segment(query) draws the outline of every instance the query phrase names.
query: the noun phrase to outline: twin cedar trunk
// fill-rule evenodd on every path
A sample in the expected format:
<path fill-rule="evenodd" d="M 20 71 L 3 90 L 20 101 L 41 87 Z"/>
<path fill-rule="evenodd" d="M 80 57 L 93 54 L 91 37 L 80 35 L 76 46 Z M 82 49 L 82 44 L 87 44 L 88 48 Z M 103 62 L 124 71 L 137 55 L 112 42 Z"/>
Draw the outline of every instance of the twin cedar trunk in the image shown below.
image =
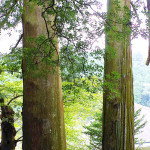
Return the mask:
<path fill-rule="evenodd" d="M 37 4 L 30 2 L 27 4 L 28 0 L 24 0 L 23 28 L 23 45 L 24 49 L 23 68 L 23 86 L 24 90 L 23 97 L 23 150 L 66 150 L 65 128 L 64 125 L 64 114 L 62 96 L 62 85 L 60 75 L 60 70 L 59 66 L 40 61 L 41 56 L 35 56 L 34 60 L 30 60 L 30 55 L 33 54 L 32 50 L 36 45 L 31 42 L 28 42 L 30 38 L 37 38 L 41 35 L 47 35 L 46 26 L 44 20 L 41 16 L 42 11 L 41 7 L 37 6 Z M 56 37 L 55 40 L 55 45 L 58 52 L 58 42 Z M 49 21 L 53 22 L 53 16 L 49 16 Z M 55 51 L 53 55 L 58 57 L 58 53 Z M 28 65 L 29 62 L 31 62 L 30 67 Z M 26 52 L 31 50 L 31 53 Z M 31 68 L 32 64 L 34 69 Z M 52 32 L 52 29 L 48 29 Z M 45 73 L 42 75 L 43 71 Z M 34 68 L 36 65 L 36 69 Z"/>
<path fill-rule="evenodd" d="M 28 63 L 30 60 L 30 53 L 26 53 L 26 50 L 32 49 L 35 45 L 28 42 L 28 37 L 36 38 L 41 35 L 47 35 L 44 21 L 42 17 L 41 18 L 42 9 L 38 6 L 32 3 L 26 4 L 27 0 L 24 0 L 24 4 L 25 8 L 23 18 L 23 44 L 24 48 L 23 71 L 24 76 L 23 80 L 24 84 L 24 91 L 23 114 L 23 150 L 65 150 L 66 148 L 63 109 L 61 85 L 60 72 L 59 67 L 44 63 L 42 61 L 37 63 L 36 61 L 41 59 L 39 58 L 35 58 L 35 62 L 32 62 L 34 67 L 36 65 L 37 70 L 28 68 Z M 116 56 L 112 57 L 112 53 L 106 51 L 105 60 L 105 72 L 104 70 L 106 85 L 107 85 L 104 90 L 104 103 L 103 110 L 104 108 L 103 121 L 103 150 L 134 150 L 134 116 L 133 99 L 132 70 L 131 49 L 129 44 L 126 40 L 120 41 L 116 40 L 108 34 L 106 34 L 107 46 L 115 49 L 115 55 Z M 108 0 L 108 15 L 110 15 L 111 11 L 115 11 L 115 7 L 112 0 Z M 127 0 L 119 0 L 122 10 L 125 5 L 129 6 L 131 1 Z M 44 71 L 45 67 L 49 71 L 43 76 L 36 75 Z M 124 26 L 116 23 L 115 24 L 119 31 L 122 31 L 123 27 Z M 113 90 L 108 86 L 107 82 L 113 84 Z M 118 78 L 116 78 L 115 71 L 121 76 Z M 55 37 L 56 48 L 58 43 Z M 52 16 L 50 21 L 54 22 Z M 54 55 L 57 56 L 56 51 Z M 115 23 L 115 18 L 113 18 L 113 19 Z M 130 36 L 128 36 L 128 37 L 130 41 Z"/>
<path fill-rule="evenodd" d="M 102 150 L 134 150 L 134 113 L 133 90 L 132 66 L 132 59 L 130 43 L 130 34 L 126 33 L 123 29 L 128 29 L 130 23 L 126 24 L 119 24 L 114 16 L 120 16 L 122 19 L 125 15 L 124 6 L 128 6 L 130 9 L 130 0 L 119 0 L 119 4 L 121 7 L 121 11 L 117 11 L 117 7 L 113 0 L 108 0 L 108 26 L 110 25 L 109 29 L 106 33 L 106 47 L 104 73 L 104 92 L 103 115 L 103 129 Z M 123 38 L 117 39 L 118 31 L 128 38 Z M 116 27 L 113 29 L 118 29 L 115 31 L 111 28 Z M 113 16 L 111 15 L 117 13 Z"/>

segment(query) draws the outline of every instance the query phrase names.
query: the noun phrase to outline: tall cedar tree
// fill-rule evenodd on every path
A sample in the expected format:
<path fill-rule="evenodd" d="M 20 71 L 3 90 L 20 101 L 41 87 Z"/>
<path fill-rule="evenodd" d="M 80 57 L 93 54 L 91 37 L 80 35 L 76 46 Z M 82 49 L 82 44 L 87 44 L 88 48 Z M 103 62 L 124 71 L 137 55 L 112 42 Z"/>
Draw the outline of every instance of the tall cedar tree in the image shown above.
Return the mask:
<path fill-rule="evenodd" d="M 24 50 L 23 67 L 23 89 L 24 87 L 23 96 L 23 150 L 66 150 L 66 143 L 64 121 L 64 114 L 62 96 L 62 85 L 60 75 L 60 70 L 59 65 L 56 64 L 58 60 L 59 56 L 58 47 L 58 41 L 56 36 L 53 32 L 53 28 L 54 20 L 55 16 L 53 14 L 49 15 L 49 23 L 45 24 L 44 19 L 46 18 L 46 14 L 44 14 L 44 11 L 41 6 L 38 6 L 36 0 L 35 2 L 26 0 L 24 0 L 23 25 L 23 46 Z M 48 33 L 49 43 L 45 42 L 39 46 L 36 42 L 36 39 L 43 35 L 47 36 Z M 55 5 L 53 0 L 48 2 L 52 4 L 53 10 Z M 47 49 L 50 48 L 49 53 L 52 53 L 47 55 Z"/>
<path fill-rule="evenodd" d="M 130 25 L 131 25 L 130 20 L 130 0 L 108 0 L 108 12 L 106 30 L 106 45 L 104 69 L 104 84 L 103 119 L 103 125 L 102 148 L 104 150 L 134 150 L 134 111 L 133 92 L 133 88 L 132 65 L 132 59 L 130 41 L 130 32 L 131 34 Z"/>

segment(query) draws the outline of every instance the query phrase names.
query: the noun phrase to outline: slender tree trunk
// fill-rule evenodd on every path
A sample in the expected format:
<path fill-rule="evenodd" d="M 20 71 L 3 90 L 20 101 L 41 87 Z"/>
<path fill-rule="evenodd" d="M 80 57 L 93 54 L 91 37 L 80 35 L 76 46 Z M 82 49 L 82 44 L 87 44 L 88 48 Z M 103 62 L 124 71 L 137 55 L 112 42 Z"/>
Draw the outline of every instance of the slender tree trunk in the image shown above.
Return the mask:
<path fill-rule="evenodd" d="M 104 74 L 104 90 L 103 113 L 103 129 L 102 150 L 134 150 L 134 112 L 133 89 L 132 65 L 132 59 L 130 41 L 130 27 L 129 29 L 130 23 L 130 11 L 126 8 L 130 8 L 130 0 L 119 0 L 120 10 L 117 6 L 114 0 L 108 0 L 108 15 L 106 29 L 106 44 Z M 119 17 L 125 21 L 119 22 L 118 17 Z M 124 18 L 128 16 L 128 20 Z"/>
<path fill-rule="evenodd" d="M 3 99 L 0 100 L 2 102 L 1 105 L 2 105 L 1 108 L 2 114 L 1 118 L 2 122 L 1 124 L 2 136 L 2 142 L 1 140 L 0 150 L 15 150 L 16 144 L 15 138 L 16 132 L 16 130 L 14 126 L 14 113 L 13 109 L 9 106 L 4 105 Z"/>
<path fill-rule="evenodd" d="M 31 57 L 35 50 L 36 44 L 29 42 L 29 38 L 37 38 L 41 35 L 46 35 L 47 37 L 47 32 L 44 20 L 41 15 L 43 11 L 41 7 L 36 4 L 32 2 L 28 2 L 28 0 L 24 0 L 23 28 L 23 45 L 24 49 L 23 68 L 23 86 L 24 90 L 23 103 L 23 150 L 66 150 L 66 143 L 64 121 L 64 114 L 62 96 L 62 86 L 60 74 L 60 69 L 58 65 L 55 65 L 46 61 L 45 62 L 41 60 L 42 56 L 40 54 L 33 57 Z M 53 56 L 48 56 L 53 60 L 59 59 L 58 52 L 53 51 Z M 55 46 L 58 51 L 58 42 L 55 36 Z M 54 22 L 54 16 L 49 16 L 49 21 Z M 52 34 L 53 30 L 49 28 L 50 34 Z M 45 49 L 42 49 L 41 53 L 44 52 Z M 33 69 L 30 69 L 32 65 Z"/>

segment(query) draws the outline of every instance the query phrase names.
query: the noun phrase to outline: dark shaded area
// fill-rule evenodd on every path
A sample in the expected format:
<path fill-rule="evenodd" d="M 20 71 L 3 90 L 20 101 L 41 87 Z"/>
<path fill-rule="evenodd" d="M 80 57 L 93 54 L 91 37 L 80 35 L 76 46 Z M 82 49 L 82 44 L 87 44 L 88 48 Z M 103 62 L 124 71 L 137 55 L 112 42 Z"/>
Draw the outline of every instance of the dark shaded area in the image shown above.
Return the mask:
<path fill-rule="evenodd" d="M 17 143 L 15 139 L 16 131 L 15 127 L 14 126 L 14 113 L 13 109 L 9 106 L 4 105 L 4 100 L 2 99 L 0 100 L 1 104 L 1 108 L 2 112 L 1 118 L 2 122 L 1 126 L 2 132 L 2 141 L 0 146 L 0 150 L 15 150 L 16 144 Z"/>

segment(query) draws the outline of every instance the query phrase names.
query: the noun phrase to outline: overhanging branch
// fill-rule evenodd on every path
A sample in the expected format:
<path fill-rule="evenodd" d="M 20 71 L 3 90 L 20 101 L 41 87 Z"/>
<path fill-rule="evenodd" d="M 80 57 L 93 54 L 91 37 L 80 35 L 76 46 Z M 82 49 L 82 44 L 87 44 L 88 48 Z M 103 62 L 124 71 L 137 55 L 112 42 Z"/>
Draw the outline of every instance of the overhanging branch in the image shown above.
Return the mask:
<path fill-rule="evenodd" d="M 7 104 L 8 105 L 14 100 L 24 95 L 19 95 L 15 97 L 10 100 Z"/>
<path fill-rule="evenodd" d="M 13 49 L 17 48 L 18 45 L 22 39 L 23 38 L 23 34 L 21 34 L 21 35 L 15 46 L 14 45 Z"/>

